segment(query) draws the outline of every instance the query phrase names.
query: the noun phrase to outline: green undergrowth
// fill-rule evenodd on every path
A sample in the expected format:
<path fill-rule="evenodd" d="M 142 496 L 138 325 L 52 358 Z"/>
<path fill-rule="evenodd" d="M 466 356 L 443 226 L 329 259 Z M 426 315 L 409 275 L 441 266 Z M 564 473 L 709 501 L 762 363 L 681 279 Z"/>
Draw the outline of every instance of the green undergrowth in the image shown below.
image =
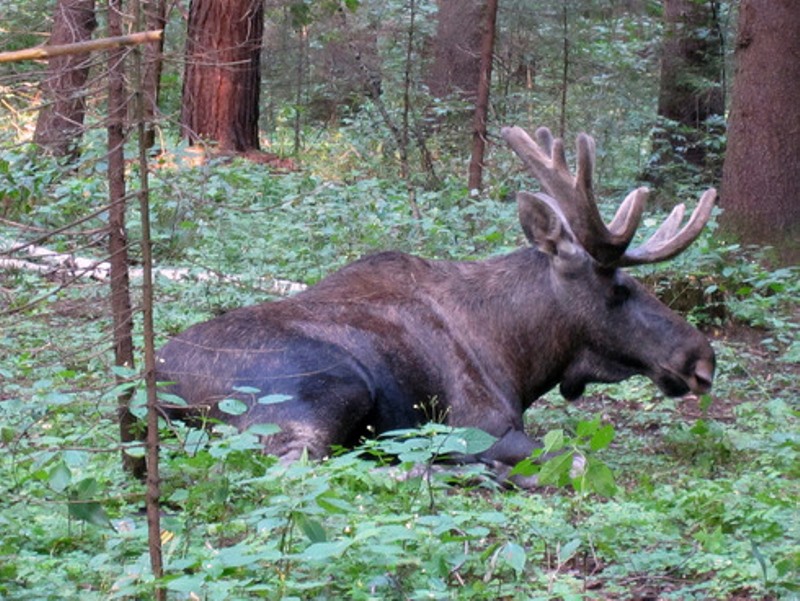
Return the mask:
<path fill-rule="evenodd" d="M 573 461 L 559 460 L 538 472 L 543 486 L 530 490 L 500 487 L 478 467 L 431 464 L 434 458 L 475 442 L 466 434 L 433 427 L 374 442 L 319 463 L 301 462 L 287 467 L 260 453 L 253 433 L 237 434 L 219 425 L 213 437 L 185 428 L 164 429 L 162 538 L 166 572 L 163 582 L 173 599 L 791 599 L 800 594 L 798 374 L 798 269 L 770 269 L 755 250 L 721 245 L 710 232 L 674 263 L 638 273 L 661 292 L 690 283 L 723 309 L 711 314 L 705 301 L 686 309 L 690 319 L 710 334 L 719 360 L 714 393 L 701 399 L 665 399 L 643 378 L 588 390 L 586 398 L 570 404 L 551 393 L 527 412 L 528 428 L 550 451 L 588 459 L 586 473 L 571 472 Z M 141 485 L 121 473 L 116 424 L 115 372 L 110 365 L 110 319 L 105 284 L 5 270 L 0 286 L 0 597 L 12 599 L 146 599 L 152 595 Z M 165 167 L 154 175 L 153 206 L 157 267 L 189 269 L 190 276 L 177 282 L 157 275 L 156 325 L 160 339 L 227 309 L 272 298 L 274 277 L 309 284 L 364 253 L 391 247 L 433 258 L 470 259 L 504 252 L 521 244 L 514 206 L 503 183 L 493 182 L 483 196 L 473 198 L 454 179 L 435 192 L 417 190 L 422 220 L 411 219 L 406 185 L 377 177 L 362 163 L 360 178 L 328 179 L 307 165 L 303 171 L 276 176 L 264 168 L 234 161 L 195 169 Z M 36 204 L 36 195 L 17 190 L 32 220 L 44 210 L 48 227 L 57 227 L 88 206 L 100 206 L 105 193 L 95 173 L 75 173 L 58 181 L 48 170 L 19 171 L 31 186 L 55 187 L 58 211 Z M 70 251 L 71 238 L 55 236 L 46 243 Z M 102 256 L 101 246 L 88 244 L 78 254 Z M 138 239 L 136 211 L 130 210 L 131 239 Z M 648 216 L 643 228 L 653 230 L 660 219 Z M 1 225 L 4 240 L 17 232 Z M 540 468 L 521 466 L 527 476 Z"/>

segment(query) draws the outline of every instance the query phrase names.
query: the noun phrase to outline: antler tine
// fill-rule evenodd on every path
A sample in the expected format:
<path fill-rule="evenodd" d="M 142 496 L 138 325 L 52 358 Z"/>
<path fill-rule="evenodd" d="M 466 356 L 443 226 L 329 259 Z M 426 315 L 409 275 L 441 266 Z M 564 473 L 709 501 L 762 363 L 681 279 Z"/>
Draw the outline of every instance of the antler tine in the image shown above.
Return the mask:
<path fill-rule="evenodd" d="M 554 155 L 553 147 L 555 139 L 548 127 L 539 127 L 535 133 L 535 137 L 539 145 L 547 156 L 554 158 L 554 163 L 556 159 L 560 159 L 559 167 L 567 168 L 566 157 L 563 148 L 563 144 L 561 144 Z"/>
<path fill-rule="evenodd" d="M 548 128 L 539 128 L 535 133 L 538 144 L 522 129 L 515 126 L 501 129 L 502 136 L 540 183 L 545 193 L 556 201 L 573 232 L 587 252 L 603 266 L 624 266 L 652 263 L 669 259 L 683 251 L 697 238 L 710 217 L 717 191 L 710 189 L 704 193 L 686 225 L 679 230 L 685 211 L 685 205 L 677 206 L 648 241 L 633 250 L 627 249 L 638 227 L 649 191 L 642 187 L 631 192 L 619 207 L 614 218 L 608 226 L 603 221 L 596 203 L 593 190 L 593 176 L 595 157 L 595 143 L 592 137 L 582 133 L 577 136 L 576 174 L 572 175 L 567 164 L 562 140 L 554 137 Z"/>
<path fill-rule="evenodd" d="M 635 234 L 641 219 L 649 192 L 646 187 L 640 187 L 631 192 L 625 199 L 620 206 L 617 211 L 614 218 L 608 226 L 608 230 L 616 237 L 630 241 Z"/>
<path fill-rule="evenodd" d="M 647 195 L 645 189 L 639 189 L 629 196 L 619 209 L 609 228 L 603 221 L 596 203 L 592 184 L 595 156 L 595 143 L 592 137 L 581 133 L 577 139 L 576 175 L 572 175 L 567 165 L 562 139 L 554 138 L 548 128 L 539 128 L 535 135 L 539 143 L 534 142 L 524 130 L 516 126 L 503 128 L 501 132 L 502 136 L 520 158 L 548 195 L 556 200 L 577 238 L 590 255 L 602 264 L 612 265 L 621 257 L 635 234 Z"/>
<path fill-rule="evenodd" d="M 618 266 L 629 266 L 653 263 L 663 261 L 678 255 L 690 245 L 699 235 L 703 228 L 710 218 L 717 194 L 715 189 L 710 188 L 701 197 L 687 224 L 678 232 L 678 228 L 682 222 L 686 207 L 682 204 L 675 207 L 672 212 L 652 236 L 642 245 L 625 253 L 618 262 Z"/>

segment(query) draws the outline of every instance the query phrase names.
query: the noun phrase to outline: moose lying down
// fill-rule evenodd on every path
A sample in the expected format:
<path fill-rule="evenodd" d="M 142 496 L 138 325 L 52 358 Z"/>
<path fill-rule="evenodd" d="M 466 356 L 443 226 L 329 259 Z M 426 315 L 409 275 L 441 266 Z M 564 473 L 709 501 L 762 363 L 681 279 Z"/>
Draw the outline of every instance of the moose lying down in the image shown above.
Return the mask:
<path fill-rule="evenodd" d="M 609 226 L 603 223 L 591 187 L 595 153 L 593 138 L 581 133 L 577 139 L 577 171 L 573 177 L 568 168 L 562 142 L 543 127 L 536 132 L 536 143 L 519 127 L 503 128 L 502 135 L 542 186 L 542 194 L 518 193 L 520 224 L 532 247 L 478 262 L 431 261 L 397 252 L 386 252 L 359 259 L 291 298 L 238 309 L 192 327 L 168 342 L 159 353 L 157 379 L 172 382 L 167 390 L 182 397 L 190 408 L 244 429 L 253 424 L 275 423 L 282 431 L 264 439 L 265 450 L 288 462 L 307 450 L 309 457 L 324 457 L 332 445 L 354 445 L 364 436 L 415 426 L 438 414 L 450 425 L 478 427 L 499 439 L 477 458 L 501 472 L 529 455 L 536 447 L 523 431 L 523 412 L 542 394 L 557 385 L 568 400 L 579 397 L 589 382 L 617 382 L 636 374 L 647 375 L 666 395 L 702 394 L 711 388 L 715 364 L 714 352 L 705 337 L 619 268 L 662 261 L 679 254 L 693 242 L 709 218 L 716 194 L 712 188 L 705 192 L 687 224 L 679 231 L 685 208 L 680 204 L 644 245 L 627 249 L 639 223 L 648 191 L 641 187 L 626 197 Z M 226 397 L 246 400 L 250 409 L 237 417 L 221 412 L 215 404 Z M 283 402 L 260 405 L 255 398 L 280 394 Z M 241 387 L 260 389 L 260 394 L 242 394 Z"/>

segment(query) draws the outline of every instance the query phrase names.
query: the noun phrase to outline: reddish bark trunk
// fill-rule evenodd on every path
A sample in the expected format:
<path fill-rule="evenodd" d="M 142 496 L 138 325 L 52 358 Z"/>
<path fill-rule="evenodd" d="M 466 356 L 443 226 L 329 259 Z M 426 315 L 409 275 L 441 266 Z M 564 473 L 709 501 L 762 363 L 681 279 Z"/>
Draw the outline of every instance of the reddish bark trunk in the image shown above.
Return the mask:
<path fill-rule="evenodd" d="M 262 0 L 191 0 L 186 48 L 186 62 L 182 101 L 181 124 L 184 135 L 193 143 L 204 140 L 216 142 L 220 150 L 240 152 L 259 148 L 258 128 L 260 79 L 260 58 L 263 30 L 264 6 Z"/>
<path fill-rule="evenodd" d="M 487 0 L 486 4 L 481 55 L 480 77 L 478 83 L 476 104 L 473 123 L 473 137 L 472 154 L 469 169 L 469 180 L 468 185 L 470 190 L 482 188 L 482 175 L 486 141 L 488 111 L 495 35 L 498 0 Z"/>
<path fill-rule="evenodd" d="M 796 0 L 743 0 L 740 11 L 739 29 L 736 44 L 736 69 L 728 131 L 728 143 L 723 172 L 721 204 L 724 209 L 721 219 L 722 225 L 744 242 L 766 243 L 776 247 L 785 261 L 792 263 L 800 259 L 800 157 L 800 105 L 797 92 L 800 87 L 800 6 Z"/>
<path fill-rule="evenodd" d="M 438 5 L 439 9 L 436 36 L 434 40 L 434 59 L 428 74 L 427 83 L 432 95 L 442 98 L 455 94 L 471 102 L 475 102 L 480 76 L 481 54 L 485 16 L 485 0 L 439 0 Z"/>
<path fill-rule="evenodd" d="M 132 369 L 134 365 L 133 326 L 133 313 L 131 304 L 128 265 L 128 242 L 125 221 L 126 204 L 125 167 L 124 147 L 125 139 L 125 121 L 127 109 L 124 69 L 124 59 L 128 50 L 122 46 L 108 51 L 108 118 L 107 122 L 108 150 L 108 178 L 110 207 L 108 218 L 109 237 L 108 244 L 110 271 L 110 287 L 115 365 Z M 121 442 L 139 441 L 135 431 L 136 419 L 128 409 L 131 393 L 121 393 L 118 399 L 118 411 Z M 120 0 L 113 0 L 109 5 L 108 29 L 111 36 L 122 35 L 122 22 Z M 123 466 L 128 472 L 139 477 L 144 474 L 144 462 L 139 458 L 135 458 L 122 451 Z"/>
<path fill-rule="evenodd" d="M 44 104 L 38 118 L 33 141 L 57 156 L 77 155 L 76 147 L 82 133 L 86 104 L 84 88 L 88 77 L 90 62 L 90 54 L 77 54 L 54 57 L 49 60 L 47 76 L 42 85 Z M 56 6 L 53 28 L 49 42 L 50 46 L 88 41 L 96 25 L 94 0 L 59 0 Z"/>

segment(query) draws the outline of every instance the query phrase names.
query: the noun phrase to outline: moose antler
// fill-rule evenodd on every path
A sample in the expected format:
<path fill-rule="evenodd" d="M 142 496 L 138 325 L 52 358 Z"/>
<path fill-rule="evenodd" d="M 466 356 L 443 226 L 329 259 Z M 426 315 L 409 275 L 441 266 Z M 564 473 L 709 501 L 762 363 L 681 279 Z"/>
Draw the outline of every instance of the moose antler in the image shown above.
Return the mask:
<path fill-rule="evenodd" d="M 717 193 L 713 188 L 704 193 L 686 225 L 679 230 L 685 211 L 683 203 L 677 206 L 648 241 L 632 250 L 627 250 L 639 224 L 649 190 L 643 186 L 631 192 L 619 207 L 611 223 L 605 225 L 597 206 L 592 185 L 595 156 L 595 143 L 592 137 L 582 133 L 577 136 L 576 175 L 571 174 L 567 164 L 562 140 L 553 136 L 548 128 L 539 128 L 535 134 L 538 145 L 523 129 L 516 127 L 504 127 L 500 133 L 532 174 L 540 183 L 545 193 L 556 201 L 581 244 L 600 264 L 608 266 L 626 266 L 659 262 L 674 257 L 684 250 L 695 240 L 710 217 Z"/>

